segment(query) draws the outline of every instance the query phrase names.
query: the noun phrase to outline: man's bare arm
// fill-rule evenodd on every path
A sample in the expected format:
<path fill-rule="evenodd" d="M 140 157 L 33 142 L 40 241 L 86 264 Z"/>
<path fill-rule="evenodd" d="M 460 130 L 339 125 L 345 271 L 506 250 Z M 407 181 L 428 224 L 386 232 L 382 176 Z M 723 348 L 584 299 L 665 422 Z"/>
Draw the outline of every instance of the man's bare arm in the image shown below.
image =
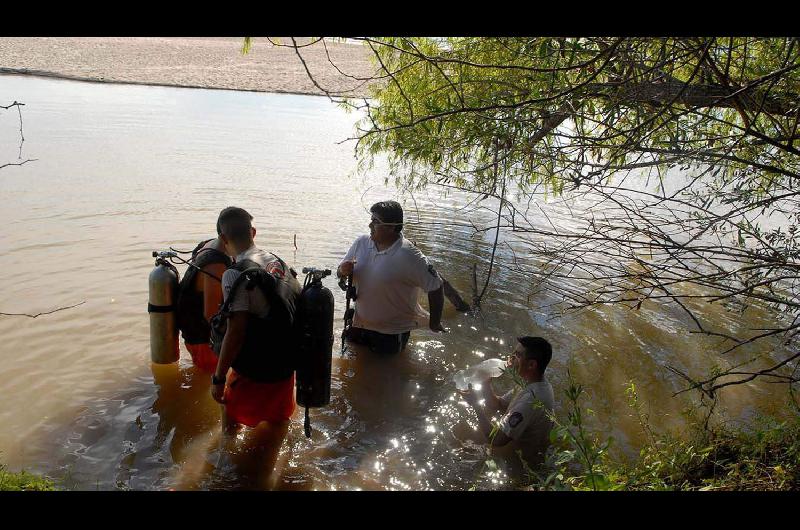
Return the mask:
<path fill-rule="evenodd" d="M 204 317 L 209 322 L 219 309 L 223 300 L 221 281 L 207 274 L 199 273 L 203 279 L 204 309 Z M 202 269 L 221 279 L 225 271 L 225 265 L 216 263 L 208 266 Z"/>
<path fill-rule="evenodd" d="M 221 379 L 225 377 L 229 369 L 238 356 L 244 343 L 246 327 L 248 323 L 248 313 L 245 311 L 238 311 L 232 313 L 227 323 L 227 327 L 215 373 L 216 379 Z M 216 401 L 222 403 L 223 389 L 223 385 L 212 385 L 212 395 Z"/>

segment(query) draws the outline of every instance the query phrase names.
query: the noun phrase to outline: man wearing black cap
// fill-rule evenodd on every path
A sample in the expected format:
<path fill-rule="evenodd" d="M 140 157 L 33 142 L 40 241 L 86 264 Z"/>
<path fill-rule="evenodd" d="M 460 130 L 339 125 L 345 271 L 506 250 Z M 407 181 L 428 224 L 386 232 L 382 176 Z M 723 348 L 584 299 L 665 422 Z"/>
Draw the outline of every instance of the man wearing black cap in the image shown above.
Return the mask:
<path fill-rule="evenodd" d="M 392 201 L 382 201 L 371 206 L 370 236 L 360 236 L 353 244 L 337 269 L 337 276 L 344 278 L 352 274 L 357 294 L 353 324 L 347 337 L 350 341 L 367 345 L 372 351 L 388 354 L 396 354 L 404 349 L 409 339 L 410 331 L 427 323 L 431 330 L 444 331 L 440 322 L 443 306 L 443 280 L 421 252 L 402 235 L 403 211 L 399 203 Z M 420 289 L 428 293 L 430 316 L 419 306 L 418 297 Z"/>

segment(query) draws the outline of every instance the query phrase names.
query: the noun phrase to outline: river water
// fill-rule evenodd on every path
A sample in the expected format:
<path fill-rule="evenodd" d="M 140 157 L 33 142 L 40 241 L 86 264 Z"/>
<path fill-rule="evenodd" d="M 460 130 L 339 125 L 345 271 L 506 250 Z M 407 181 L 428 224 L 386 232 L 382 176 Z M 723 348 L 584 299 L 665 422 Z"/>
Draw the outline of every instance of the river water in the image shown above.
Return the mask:
<path fill-rule="evenodd" d="M 240 442 L 243 449 L 229 458 L 218 450 L 220 412 L 209 393 L 207 377 L 195 371 L 184 349 L 177 365 L 155 366 L 149 362 L 147 278 L 153 264 L 150 252 L 170 246 L 187 250 L 212 234 L 219 209 L 239 205 L 253 213 L 258 245 L 300 266 L 335 267 L 355 237 L 368 231 L 369 205 L 378 200 L 400 197 L 406 206 L 407 234 L 466 298 L 471 292 L 471 265 L 476 262 L 482 279 L 491 253 L 491 233 L 475 234 L 469 223 L 491 223 L 490 211 L 462 209 L 469 196 L 435 189 L 413 195 L 392 188 L 380 164 L 363 175 L 356 175 L 352 142 L 338 143 L 352 135 L 355 118 L 322 97 L 87 83 L 17 76 L 0 76 L 0 104 L 24 101 L 22 157 L 37 161 L 0 169 L 0 268 L 0 312 L 33 314 L 81 303 L 77 307 L 37 317 L 0 316 L 3 398 L 0 402 L 0 463 L 49 475 L 73 489 L 282 489 L 299 490 L 414 489 L 459 490 L 509 487 L 507 475 L 489 470 L 484 449 L 453 434 L 476 423 L 467 405 L 457 399 L 451 375 L 488 357 L 508 355 L 517 335 L 544 335 L 555 347 L 548 373 L 556 393 L 557 413 L 563 413 L 567 368 L 586 387 L 590 428 L 614 439 L 614 451 L 633 456 L 645 436 L 626 403 L 625 387 L 633 382 L 656 430 L 681 428 L 689 396 L 671 397 L 683 384 L 664 367 L 670 364 L 699 377 L 714 365 L 728 366 L 747 357 L 752 349 L 722 360 L 713 354 L 717 345 L 687 333 L 691 323 L 672 308 L 647 303 L 638 311 L 604 307 L 566 316 L 549 313 L 527 279 L 510 270 L 511 257 L 501 249 L 481 315 L 460 314 L 447 302 L 443 320 L 450 334 L 415 331 L 405 354 L 393 360 L 340 356 L 335 343 L 331 406 L 311 411 L 314 434 L 309 441 L 303 434 L 301 409 L 296 412 L 271 474 L 263 472 L 263 454 L 248 449 L 246 433 Z M 730 420 L 746 422 L 759 413 L 781 413 L 786 397 L 772 386 L 755 382 L 725 391 L 720 406 Z M 20 125 L 15 108 L 0 114 L 0 164 L 19 161 Z M 721 312 L 712 315 L 724 330 L 761 323 L 764 314 L 733 315 Z M 544 198 L 538 205 L 568 227 L 571 213 Z M 336 301 L 335 336 L 340 333 L 345 296 L 328 277 Z"/>

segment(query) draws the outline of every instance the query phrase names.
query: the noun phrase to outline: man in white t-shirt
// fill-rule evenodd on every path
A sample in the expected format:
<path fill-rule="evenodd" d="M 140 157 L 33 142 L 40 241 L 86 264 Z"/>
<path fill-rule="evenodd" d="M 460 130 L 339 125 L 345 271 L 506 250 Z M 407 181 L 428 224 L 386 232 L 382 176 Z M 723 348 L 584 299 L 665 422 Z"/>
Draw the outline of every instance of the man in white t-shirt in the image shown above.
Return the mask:
<path fill-rule="evenodd" d="M 552 422 L 548 416 L 554 409 L 554 400 L 552 386 L 544 379 L 544 372 L 552 357 L 552 348 L 548 341 L 540 337 L 518 337 L 518 343 L 508 363 L 509 368 L 515 371 L 525 381 L 526 386 L 521 389 L 512 390 L 502 396 L 498 396 L 494 393 L 489 380 L 481 383 L 481 394 L 470 388 L 460 393 L 474 410 L 478 419 L 480 431 L 493 448 L 507 446 L 514 452 L 519 450 L 524 461 L 530 467 L 540 465 L 544 459 L 544 454 L 549 444 L 549 434 L 552 428 Z M 492 436 L 493 426 L 489 416 L 498 411 L 504 415 L 498 423 L 496 433 Z M 479 406 L 482 398 L 485 406 Z"/>
<path fill-rule="evenodd" d="M 337 275 L 341 280 L 352 274 L 356 293 L 355 311 L 352 324 L 347 337 L 350 341 L 367 345 L 372 351 L 389 354 L 399 353 L 405 348 L 412 330 L 426 325 L 435 331 L 444 331 L 440 322 L 443 306 L 442 279 L 427 259 L 402 233 L 403 219 L 402 207 L 396 201 L 383 201 L 373 205 L 371 209 L 370 236 L 361 236 L 354 242 L 337 269 Z M 427 292 L 430 311 L 430 315 L 418 304 L 420 290 Z"/>

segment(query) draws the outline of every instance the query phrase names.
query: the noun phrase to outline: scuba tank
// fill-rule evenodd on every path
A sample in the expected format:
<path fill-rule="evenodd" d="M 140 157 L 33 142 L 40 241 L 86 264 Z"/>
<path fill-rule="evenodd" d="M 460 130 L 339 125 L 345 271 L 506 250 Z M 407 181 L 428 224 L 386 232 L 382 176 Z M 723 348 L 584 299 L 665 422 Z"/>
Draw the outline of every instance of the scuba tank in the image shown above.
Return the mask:
<path fill-rule="evenodd" d="M 179 358 L 178 329 L 176 323 L 175 303 L 179 277 L 176 267 L 166 260 L 167 258 L 176 257 L 176 253 L 171 251 L 159 252 L 154 251 L 152 255 L 156 258 L 155 265 L 149 276 L 149 293 L 148 312 L 150 316 L 150 337 L 151 359 L 153 363 L 166 364 L 176 362 Z"/>
<path fill-rule="evenodd" d="M 311 429 L 309 415 L 309 408 L 326 406 L 330 403 L 332 350 L 334 340 L 333 331 L 334 299 L 331 291 L 322 285 L 321 279 L 331 274 L 330 269 L 303 268 L 302 273 L 307 274 L 298 304 L 299 340 L 299 355 L 296 371 L 296 400 L 298 404 L 305 407 L 305 417 L 304 428 L 306 437 L 311 438 Z"/>

